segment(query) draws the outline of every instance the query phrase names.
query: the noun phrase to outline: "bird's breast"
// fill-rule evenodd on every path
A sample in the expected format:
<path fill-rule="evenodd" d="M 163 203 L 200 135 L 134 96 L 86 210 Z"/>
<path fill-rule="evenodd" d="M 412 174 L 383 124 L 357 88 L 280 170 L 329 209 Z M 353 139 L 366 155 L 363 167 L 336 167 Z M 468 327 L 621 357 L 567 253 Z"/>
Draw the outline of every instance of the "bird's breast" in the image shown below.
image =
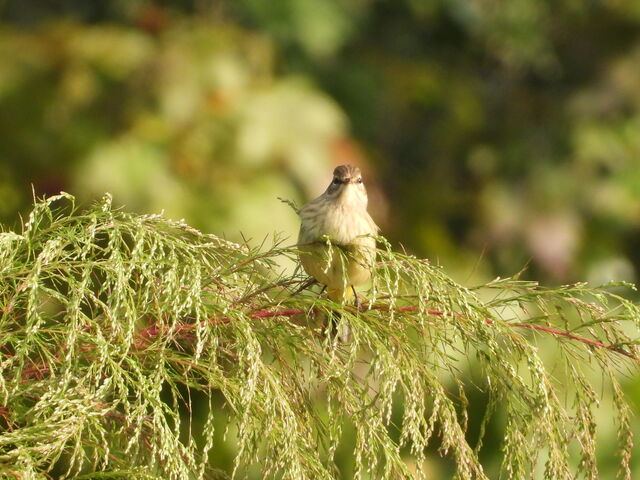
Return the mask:
<path fill-rule="evenodd" d="M 347 207 L 338 204 L 335 208 L 329 210 L 323 219 L 321 233 L 328 236 L 335 242 L 341 244 L 346 244 L 357 243 L 358 237 L 374 234 L 376 233 L 369 215 L 366 210 Z"/>

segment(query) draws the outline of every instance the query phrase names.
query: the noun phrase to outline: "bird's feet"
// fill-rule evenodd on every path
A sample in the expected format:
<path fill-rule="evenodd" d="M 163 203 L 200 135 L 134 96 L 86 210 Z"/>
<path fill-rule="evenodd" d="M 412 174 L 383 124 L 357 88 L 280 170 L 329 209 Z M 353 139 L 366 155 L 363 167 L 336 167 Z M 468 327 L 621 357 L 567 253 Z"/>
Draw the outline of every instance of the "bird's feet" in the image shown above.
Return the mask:
<path fill-rule="evenodd" d="M 356 309 L 356 310 L 360 310 L 360 299 L 353 285 L 351 285 L 352 292 L 354 297 L 354 305 Z"/>

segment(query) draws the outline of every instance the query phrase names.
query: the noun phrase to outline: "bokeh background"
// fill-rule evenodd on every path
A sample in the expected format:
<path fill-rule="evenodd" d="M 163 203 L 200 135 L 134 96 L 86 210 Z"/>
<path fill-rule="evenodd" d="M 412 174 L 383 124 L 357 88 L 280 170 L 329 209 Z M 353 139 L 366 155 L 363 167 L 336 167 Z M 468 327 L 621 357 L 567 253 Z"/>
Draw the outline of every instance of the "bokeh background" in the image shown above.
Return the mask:
<path fill-rule="evenodd" d="M 165 0 L 0 0 L 0 220 L 4 229 L 17 228 L 36 196 L 68 191 L 84 203 L 111 191 L 117 204 L 136 212 L 163 212 L 208 232 L 258 243 L 276 233 L 295 239 L 299 221 L 278 196 L 302 203 L 324 191 L 334 165 L 351 162 L 364 169 L 372 214 L 392 243 L 440 264 L 461 283 L 474 284 L 518 272 L 549 285 L 585 280 L 597 284 L 613 280 L 637 281 L 640 270 L 640 3 L 636 0 L 508 0 Z M 603 478 L 615 478 L 615 429 L 605 408 L 601 416 Z M 632 375 L 624 382 L 633 404 L 640 405 L 638 379 Z M 449 478 L 448 466 L 433 459 L 432 478 Z M 233 447 L 218 450 L 220 466 L 229 465 Z M 485 454 L 489 472 L 497 460 Z"/>

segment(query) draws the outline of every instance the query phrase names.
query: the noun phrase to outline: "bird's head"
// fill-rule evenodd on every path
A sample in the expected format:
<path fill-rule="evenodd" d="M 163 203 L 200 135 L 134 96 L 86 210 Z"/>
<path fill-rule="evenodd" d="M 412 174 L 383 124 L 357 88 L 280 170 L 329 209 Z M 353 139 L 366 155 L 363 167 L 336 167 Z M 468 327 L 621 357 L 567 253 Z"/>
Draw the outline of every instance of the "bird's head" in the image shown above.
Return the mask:
<path fill-rule="evenodd" d="M 362 178 L 361 172 L 359 168 L 351 165 L 342 165 L 335 168 L 333 174 L 333 178 L 325 193 L 328 197 L 338 200 L 358 203 L 363 203 L 366 207 L 367 199 L 367 193 Z"/>

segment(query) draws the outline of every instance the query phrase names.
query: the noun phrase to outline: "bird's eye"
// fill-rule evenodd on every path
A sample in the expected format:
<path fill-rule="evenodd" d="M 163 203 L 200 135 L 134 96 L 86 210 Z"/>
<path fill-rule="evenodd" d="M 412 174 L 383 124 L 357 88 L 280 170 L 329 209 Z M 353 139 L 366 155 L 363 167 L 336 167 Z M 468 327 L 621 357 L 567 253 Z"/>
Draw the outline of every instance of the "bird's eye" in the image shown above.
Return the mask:
<path fill-rule="evenodd" d="M 357 179 L 357 183 L 360 183 L 358 184 L 362 183 L 362 177 L 358 177 Z"/>

